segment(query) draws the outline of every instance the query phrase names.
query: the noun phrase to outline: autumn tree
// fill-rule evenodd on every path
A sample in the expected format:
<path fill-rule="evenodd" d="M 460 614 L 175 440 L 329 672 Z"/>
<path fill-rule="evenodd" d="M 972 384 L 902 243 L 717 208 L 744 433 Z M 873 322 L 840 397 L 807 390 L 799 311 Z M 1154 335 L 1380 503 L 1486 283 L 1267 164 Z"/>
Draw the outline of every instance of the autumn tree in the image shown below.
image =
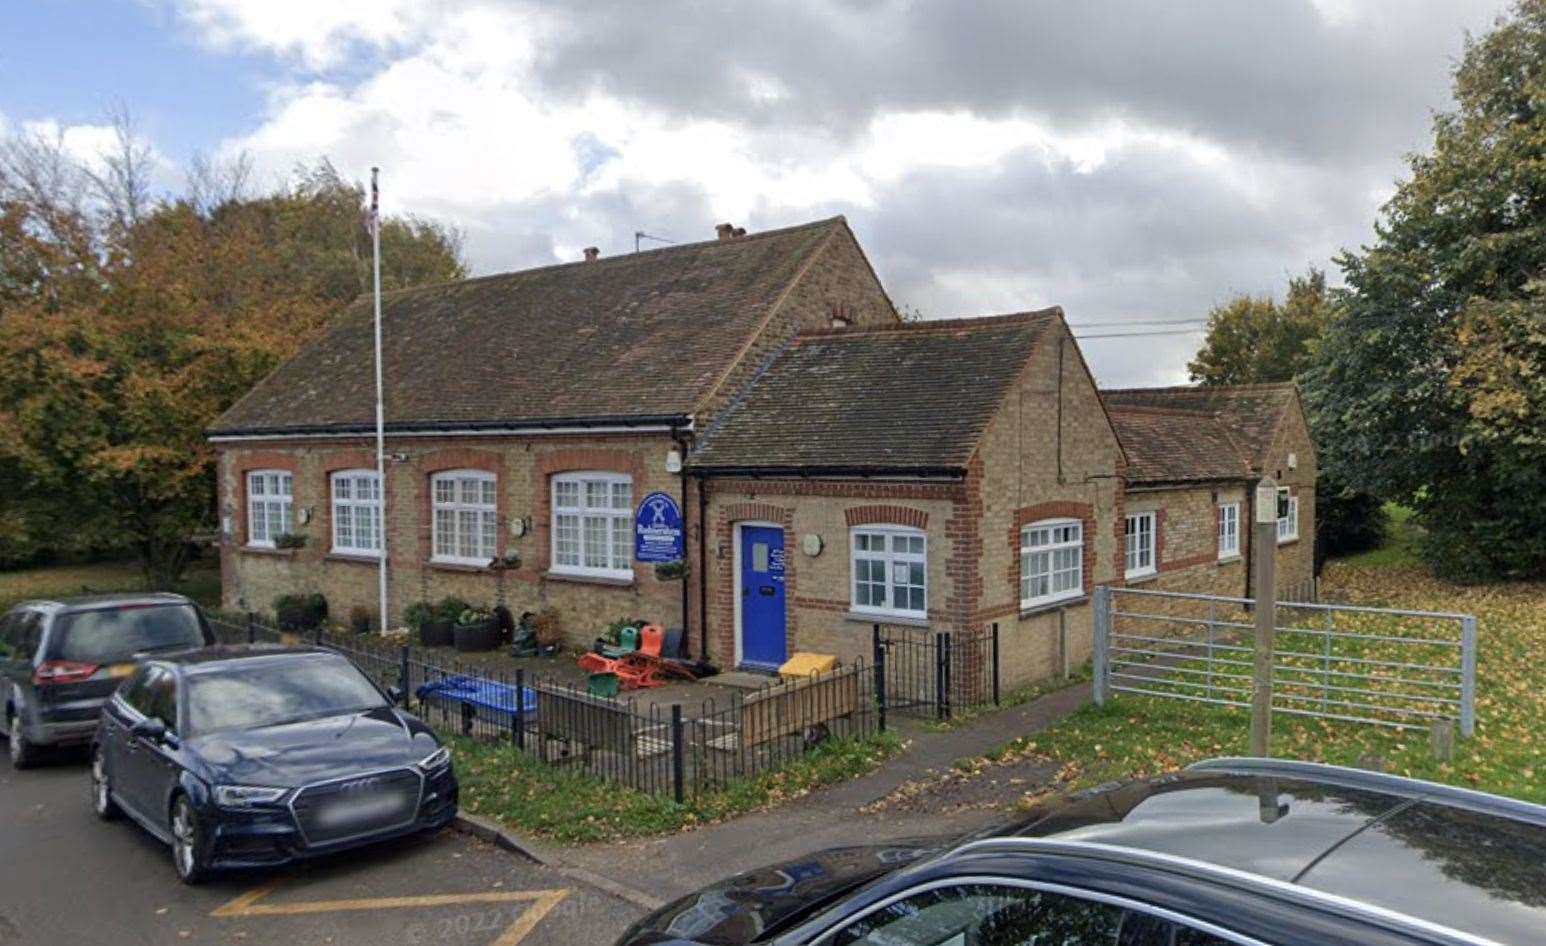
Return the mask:
<path fill-rule="evenodd" d="M 1285 300 L 1280 304 L 1269 296 L 1239 296 L 1210 310 L 1205 344 L 1187 367 L 1193 381 L 1213 385 L 1272 383 L 1291 380 L 1309 365 L 1311 344 L 1326 326 L 1334 307 L 1327 288 L 1324 272 L 1311 267 L 1305 275 L 1291 278 Z"/>
<path fill-rule="evenodd" d="M 1207 336 L 1196 357 L 1187 365 L 1192 379 L 1206 385 L 1256 384 L 1292 381 L 1310 366 L 1316 344 L 1338 309 L 1323 272 L 1311 266 L 1304 275 L 1290 278 L 1286 296 L 1281 304 L 1270 296 L 1239 296 L 1214 308 L 1209 314 Z M 1370 493 L 1356 489 L 1326 469 L 1324 463 L 1317 483 L 1316 506 L 1317 556 L 1346 554 L 1376 547 L 1385 536 L 1387 521 L 1382 502 Z M 1323 451 L 1330 448 L 1312 411 L 1309 420 Z"/>
<path fill-rule="evenodd" d="M 1410 503 L 1425 530 L 1421 553 L 1443 575 L 1466 580 L 1546 575 L 1546 449 L 1540 421 L 1546 372 L 1542 339 L 1542 283 L 1546 276 L 1546 0 L 1523 0 L 1485 36 L 1469 40 L 1454 74 L 1455 109 L 1435 117 L 1432 150 L 1409 158 L 1410 176 L 1383 208 L 1372 244 L 1340 258 L 1349 288 L 1343 312 L 1329 326 L 1308 379 L 1308 395 L 1330 438 L 1321 463 L 1356 487 Z"/>
<path fill-rule="evenodd" d="M 0 257 L 0 396 L 0 486 L 19 499 L 0 511 L 0 555 L 36 547 L 133 550 L 153 587 L 172 585 L 186 564 L 191 535 L 215 527 L 213 453 L 202 432 L 216 416 L 321 330 L 330 316 L 370 286 L 369 238 L 363 226 L 363 191 L 325 162 L 296 174 L 291 183 L 272 194 L 246 196 L 244 163 L 201 168 L 188 195 L 152 197 L 137 175 L 134 145 L 126 142 L 104 172 L 73 165 L 60 148 L 34 138 L 0 147 L 0 227 L 19 238 Z M 389 289 L 464 277 L 457 233 L 428 220 L 388 218 L 383 224 L 383 284 Z"/>

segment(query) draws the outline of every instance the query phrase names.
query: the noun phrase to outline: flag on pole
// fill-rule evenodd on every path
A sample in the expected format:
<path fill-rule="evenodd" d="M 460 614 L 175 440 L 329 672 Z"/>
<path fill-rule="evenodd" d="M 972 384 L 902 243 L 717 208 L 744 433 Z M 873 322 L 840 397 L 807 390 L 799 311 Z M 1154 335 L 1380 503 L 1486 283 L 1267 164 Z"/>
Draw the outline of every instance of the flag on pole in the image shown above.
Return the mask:
<path fill-rule="evenodd" d="M 369 204 L 363 220 L 368 234 L 374 237 L 379 234 L 379 189 L 378 184 L 379 168 L 373 167 L 371 171 L 370 196 Z"/>
<path fill-rule="evenodd" d="M 384 407 L 382 351 L 382 313 L 380 263 L 380 246 L 378 168 L 371 167 L 371 201 L 369 215 L 369 224 L 372 237 L 372 257 L 373 283 L 376 469 L 379 501 L 377 519 L 380 529 L 378 540 L 378 591 L 379 627 L 383 632 L 392 626 L 389 622 L 388 601 L 388 535 L 386 509 L 389 500 L 385 472 Z"/>

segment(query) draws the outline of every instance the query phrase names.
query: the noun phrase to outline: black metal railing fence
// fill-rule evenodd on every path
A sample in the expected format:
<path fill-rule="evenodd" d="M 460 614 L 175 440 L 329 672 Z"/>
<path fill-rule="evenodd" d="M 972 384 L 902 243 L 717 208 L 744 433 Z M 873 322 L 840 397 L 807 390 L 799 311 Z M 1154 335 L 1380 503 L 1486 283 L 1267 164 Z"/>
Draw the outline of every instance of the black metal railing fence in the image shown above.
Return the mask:
<path fill-rule="evenodd" d="M 289 633 L 253 614 L 210 614 L 217 641 L 225 644 L 298 642 L 326 647 L 344 654 L 410 710 L 442 733 L 486 741 L 507 741 L 545 764 L 567 767 L 632 789 L 684 801 L 778 769 L 830 739 L 869 736 L 883 729 L 882 696 L 874 690 L 875 676 L 862 661 L 803 680 L 774 680 L 764 687 L 725 701 L 706 700 L 696 704 L 665 704 L 598 696 L 572 685 L 527 673 L 524 668 L 501 669 L 442 657 L 415 646 L 362 635 L 342 635 L 320 629 Z"/>
<path fill-rule="evenodd" d="M 978 629 L 946 631 L 878 624 L 872 625 L 872 654 L 877 692 L 883 697 L 884 712 L 942 721 L 951 719 L 958 710 L 1000 703 L 999 631 L 996 623 Z"/>

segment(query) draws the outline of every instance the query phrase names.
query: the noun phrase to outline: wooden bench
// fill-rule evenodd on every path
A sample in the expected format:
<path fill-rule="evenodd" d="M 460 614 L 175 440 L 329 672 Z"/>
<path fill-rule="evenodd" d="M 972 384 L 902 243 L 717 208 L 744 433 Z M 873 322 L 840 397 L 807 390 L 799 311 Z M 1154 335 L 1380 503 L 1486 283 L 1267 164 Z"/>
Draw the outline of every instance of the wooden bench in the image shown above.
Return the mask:
<path fill-rule="evenodd" d="M 669 724 L 648 722 L 629 705 L 616 700 L 538 684 L 532 687 L 537 691 L 536 725 L 542 736 L 581 748 L 586 755 L 597 749 L 635 758 L 644 758 L 669 752 L 671 748 Z"/>
<path fill-rule="evenodd" d="M 799 734 L 837 719 L 850 717 L 860 706 L 860 668 L 854 667 L 807 679 L 792 680 L 762 689 L 743 700 L 733 713 L 733 730 L 705 739 L 710 748 L 726 751 L 752 747 L 790 735 Z"/>

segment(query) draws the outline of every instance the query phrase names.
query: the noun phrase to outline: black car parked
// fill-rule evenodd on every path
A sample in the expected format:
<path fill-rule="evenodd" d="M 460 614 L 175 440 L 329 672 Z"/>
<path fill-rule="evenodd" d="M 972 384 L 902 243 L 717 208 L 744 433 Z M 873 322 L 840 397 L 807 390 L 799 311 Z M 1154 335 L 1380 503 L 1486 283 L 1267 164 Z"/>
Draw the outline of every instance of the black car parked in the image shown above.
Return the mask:
<path fill-rule="evenodd" d="M 87 744 L 95 731 L 102 706 L 141 659 L 151 654 L 212 644 L 214 637 L 199 608 L 191 600 L 176 594 L 88 595 L 56 601 L 29 601 L 15 606 L 0 619 L 0 671 L 4 676 L 4 719 L 12 765 L 22 769 L 36 763 L 41 746 Z"/>
<path fill-rule="evenodd" d="M 1009 946 L 1013 944 L 1080 944 L 1084 946 L 1520 946 L 1546 943 L 1546 807 L 1415 780 L 1331 766 L 1260 759 L 1219 759 L 1170 776 L 1107 786 L 1046 805 L 1028 820 L 951 844 L 905 843 L 841 849 L 743 874 L 662 908 L 626 932 L 619 946 L 770 943 L 780 946 Z"/>
<path fill-rule="evenodd" d="M 390 697 L 343 656 L 321 648 L 244 646 L 208 648 L 149 660 L 136 670 L 104 708 L 91 756 L 92 802 L 97 815 L 108 820 L 123 812 L 172 848 L 175 869 L 182 881 L 195 884 L 217 869 L 272 865 L 446 825 L 455 817 L 458 793 L 449 752 L 420 720 L 395 708 Z"/>

